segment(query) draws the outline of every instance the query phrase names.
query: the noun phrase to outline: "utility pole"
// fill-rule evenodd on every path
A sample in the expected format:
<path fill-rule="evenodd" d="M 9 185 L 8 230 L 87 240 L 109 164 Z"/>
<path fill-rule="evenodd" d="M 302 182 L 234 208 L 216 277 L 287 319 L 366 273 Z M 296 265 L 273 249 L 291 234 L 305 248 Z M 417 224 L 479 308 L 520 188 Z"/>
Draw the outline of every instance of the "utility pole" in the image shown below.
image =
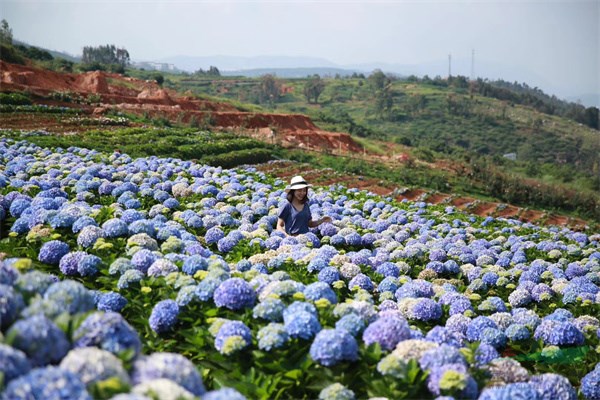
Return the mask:
<path fill-rule="evenodd" d="M 448 57 L 448 78 L 452 77 L 451 76 L 451 54 L 449 54 Z"/>
<path fill-rule="evenodd" d="M 472 49 L 472 54 L 471 71 L 471 81 L 474 81 L 475 79 L 475 51 L 476 50 Z"/>

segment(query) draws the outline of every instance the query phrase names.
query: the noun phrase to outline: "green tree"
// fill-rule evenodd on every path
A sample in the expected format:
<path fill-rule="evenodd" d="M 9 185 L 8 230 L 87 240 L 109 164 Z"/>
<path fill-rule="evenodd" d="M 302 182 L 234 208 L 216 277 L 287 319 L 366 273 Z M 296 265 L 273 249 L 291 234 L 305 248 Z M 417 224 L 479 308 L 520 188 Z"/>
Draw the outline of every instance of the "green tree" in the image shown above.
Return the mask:
<path fill-rule="evenodd" d="M 281 83 L 277 80 L 275 76 L 270 74 L 267 74 L 262 76 L 260 80 L 259 93 L 259 103 L 269 103 L 272 105 L 279 100 L 280 95 L 281 91 Z"/>
<path fill-rule="evenodd" d="M 164 82 L 164 76 L 161 74 L 156 74 L 155 76 L 154 74 L 154 79 L 159 86 L 163 86 L 162 85 Z"/>
<path fill-rule="evenodd" d="M 304 88 L 303 93 L 308 103 L 311 103 L 311 100 L 314 99 L 314 104 L 318 103 L 318 99 L 325 87 L 325 83 L 318 74 L 314 74 L 313 76 L 309 78 L 305 84 Z"/>
<path fill-rule="evenodd" d="M 85 64 L 94 64 L 96 63 L 106 65 L 116 65 L 123 69 L 130 63 L 130 56 L 127 50 L 123 48 L 117 48 L 113 45 L 107 45 L 105 46 L 100 46 L 96 47 L 90 46 L 86 46 L 83 48 L 82 61 Z"/>
<path fill-rule="evenodd" d="M 3 18 L 0 22 L 0 43 L 11 45 L 13 45 L 12 44 L 13 37 L 12 30 L 9 26 L 8 22 L 4 19 Z"/>

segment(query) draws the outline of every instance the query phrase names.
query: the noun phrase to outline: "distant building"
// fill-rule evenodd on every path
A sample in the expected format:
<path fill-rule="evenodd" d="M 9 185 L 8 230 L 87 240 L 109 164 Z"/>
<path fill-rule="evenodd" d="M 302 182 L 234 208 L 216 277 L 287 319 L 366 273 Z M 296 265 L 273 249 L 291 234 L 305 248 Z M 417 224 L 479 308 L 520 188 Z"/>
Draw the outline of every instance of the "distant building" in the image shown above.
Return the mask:
<path fill-rule="evenodd" d="M 516 161 L 517 159 L 517 154 L 515 153 L 506 153 L 508 154 L 504 154 L 503 157 L 513 161 Z"/>
<path fill-rule="evenodd" d="M 132 62 L 131 65 L 137 69 L 152 70 L 167 72 L 176 72 L 178 71 L 174 64 L 167 63 L 151 62 Z"/>

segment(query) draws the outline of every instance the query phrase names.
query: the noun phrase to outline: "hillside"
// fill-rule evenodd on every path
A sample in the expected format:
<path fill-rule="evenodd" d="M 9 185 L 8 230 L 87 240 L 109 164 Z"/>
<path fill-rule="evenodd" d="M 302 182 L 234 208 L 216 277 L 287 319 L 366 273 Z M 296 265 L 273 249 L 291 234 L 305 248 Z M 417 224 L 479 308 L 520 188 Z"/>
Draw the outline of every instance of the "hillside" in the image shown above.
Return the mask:
<path fill-rule="evenodd" d="M 282 97 L 273 105 L 254 105 L 231 100 L 232 96 L 257 85 L 261 79 L 222 78 L 206 80 L 168 75 L 162 88 L 155 81 L 97 71 L 79 74 L 54 72 L 31 67 L 2 63 L 2 91 L 26 94 L 29 102 L 42 105 L 69 107 L 71 111 L 83 113 L 83 117 L 60 117 L 42 112 L 27 112 L 17 106 L 4 105 L 1 116 L 3 128 L 22 129 L 42 129 L 51 132 L 73 133 L 94 129 L 103 124 L 109 130 L 113 116 L 130 118 L 126 126 L 145 126 L 151 124 L 187 126 L 241 134 L 274 145 L 272 156 L 310 162 L 316 167 L 332 168 L 345 174 L 361 175 L 377 181 L 384 181 L 389 194 L 416 189 L 417 197 L 457 202 L 466 205 L 482 215 L 490 215 L 512 203 L 518 205 L 506 215 L 530 220 L 584 227 L 585 221 L 556 215 L 564 212 L 595 219 L 599 209 L 597 197 L 583 190 L 578 192 L 573 186 L 556 187 L 530 178 L 524 181 L 501 170 L 508 162 L 501 158 L 474 158 L 466 161 L 466 151 L 457 158 L 454 151 L 441 153 L 431 146 L 415 145 L 404 137 L 391 135 L 404 129 L 413 134 L 410 128 L 371 114 L 371 104 L 360 78 L 328 83 L 319 104 L 308 104 L 297 97 L 303 81 L 290 80 L 281 85 Z M 444 98 L 443 90 L 412 83 L 403 89 L 416 93 L 401 96 L 419 96 L 429 92 L 432 97 Z M 325 98 L 336 92 L 335 84 L 344 86 L 356 85 L 357 91 L 346 101 Z M 525 207 L 546 209 L 531 215 L 521 209 Z M 426 113 L 436 114 L 433 106 L 419 112 L 424 122 Z M 165 143 L 174 152 L 173 157 L 189 154 Z M 149 147 L 144 154 L 167 154 Z M 221 97 L 207 95 L 216 88 Z M 554 126 L 568 122 L 558 119 Z M 142 74 L 131 70 L 131 75 Z"/>

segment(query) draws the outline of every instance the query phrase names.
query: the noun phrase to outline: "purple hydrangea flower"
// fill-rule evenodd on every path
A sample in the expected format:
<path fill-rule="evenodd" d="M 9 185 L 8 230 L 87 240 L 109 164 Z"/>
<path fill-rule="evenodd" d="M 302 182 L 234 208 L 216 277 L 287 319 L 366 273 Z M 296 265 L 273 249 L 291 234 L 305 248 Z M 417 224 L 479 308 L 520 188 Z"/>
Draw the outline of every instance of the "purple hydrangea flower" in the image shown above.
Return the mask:
<path fill-rule="evenodd" d="M 131 262 L 134 267 L 145 274 L 147 273 L 149 268 L 155 261 L 159 259 L 159 256 L 153 252 L 147 249 L 141 249 L 136 252 L 132 257 Z"/>
<path fill-rule="evenodd" d="M 171 273 L 179 271 L 178 267 L 172 262 L 166 259 L 158 259 L 154 261 L 147 271 L 147 275 L 155 277 L 162 276 L 166 276 Z"/>
<path fill-rule="evenodd" d="M 84 248 L 88 248 L 94 245 L 97 240 L 104 237 L 104 229 L 91 225 L 88 226 L 84 227 L 78 235 L 77 240 L 78 245 Z"/>
<path fill-rule="evenodd" d="M 358 274 L 352 278 L 348 284 L 348 288 L 352 290 L 355 286 L 356 287 L 363 289 L 370 292 L 374 290 L 374 286 L 372 281 L 371 280 L 367 275 L 360 273 Z"/>
<path fill-rule="evenodd" d="M 244 280 L 240 278 L 230 278 L 221 283 L 217 289 L 215 290 L 213 298 L 217 307 L 225 307 L 231 310 L 239 310 L 245 308 L 253 307 L 256 301 L 256 293 L 252 287 Z"/>
<path fill-rule="evenodd" d="M 179 307 L 177 303 L 173 300 L 168 299 L 158 302 L 153 309 L 149 321 L 151 329 L 160 334 L 171 330 L 178 321 Z"/>
<path fill-rule="evenodd" d="M 456 331 L 446 327 L 438 326 L 434 326 L 425 336 L 425 340 L 440 344 L 446 344 L 458 348 L 462 347 L 465 341 L 465 337 L 463 333 Z"/>
<path fill-rule="evenodd" d="M 382 349 L 389 351 L 394 349 L 399 342 L 405 340 L 410 339 L 411 335 L 409 325 L 405 319 L 395 314 L 386 314 L 368 325 L 363 334 L 363 341 L 367 346 L 378 342 Z"/>
<path fill-rule="evenodd" d="M 225 236 L 222 230 L 218 227 L 213 227 L 209 229 L 208 229 L 205 235 L 205 238 L 206 244 L 210 245 L 211 244 L 216 243 Z"/>
<path fill-rule="evenodd" d="M 466 336 L 468 340 L 472 342 L 476 341 L 480 341 L 484 330 L 487 328 L 493 328 L 498 329 L 497 325 L 494 321 L 487 317 L 483 316 L 480 316 L 473 319 L 470 323 L 466 330 Z"/>

